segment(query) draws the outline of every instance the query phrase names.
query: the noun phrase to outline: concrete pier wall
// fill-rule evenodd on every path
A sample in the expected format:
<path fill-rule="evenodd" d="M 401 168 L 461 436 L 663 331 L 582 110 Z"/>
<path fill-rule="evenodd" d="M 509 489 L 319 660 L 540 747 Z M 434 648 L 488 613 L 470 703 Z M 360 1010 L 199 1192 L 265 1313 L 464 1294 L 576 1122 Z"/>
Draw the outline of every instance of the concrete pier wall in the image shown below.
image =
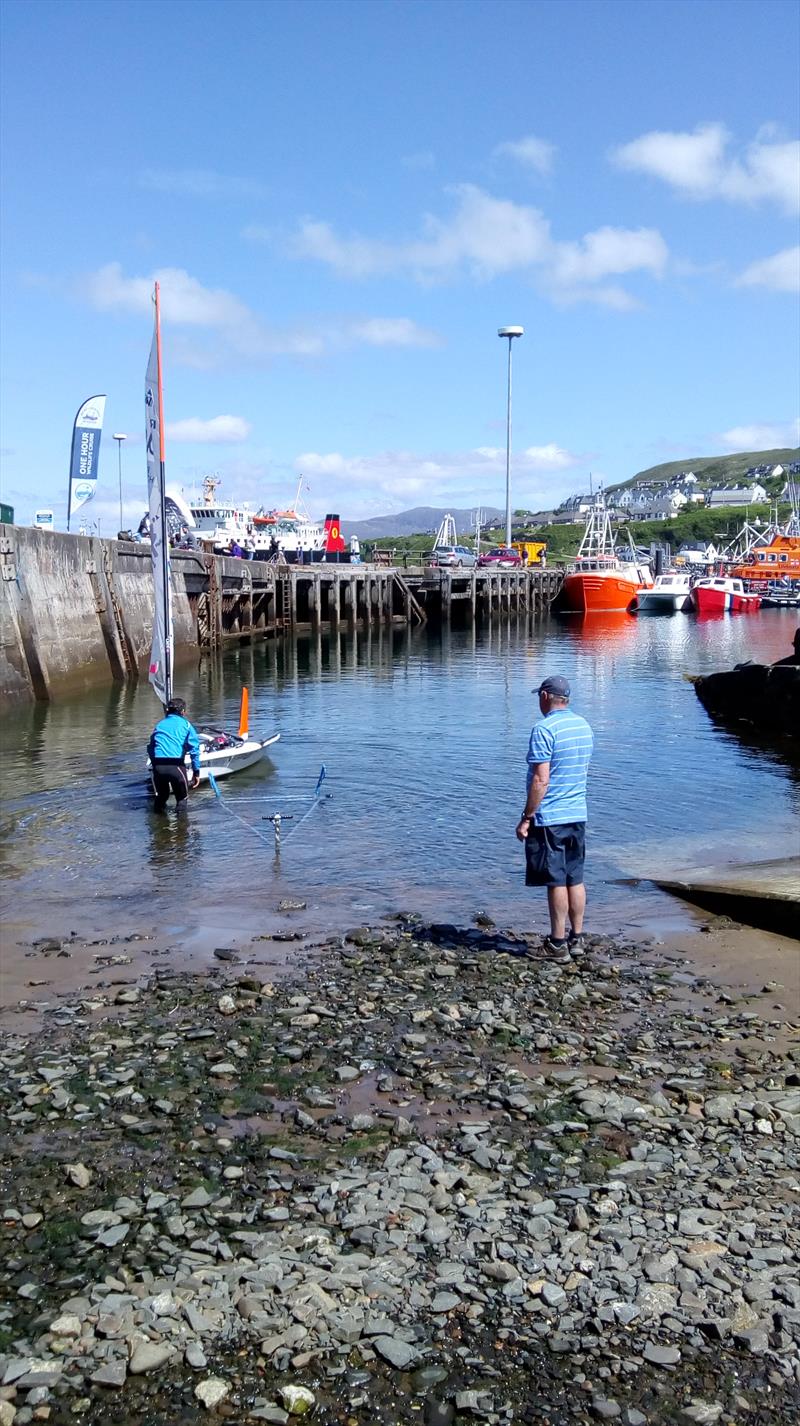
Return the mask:
<path fill-rule="evenodd" d="M 176 666 L 194 650 L 213 654 L 226 644 L 285 634 L 365 629 L 374 625 L 489 624 L 494 620 L 530 621 L 548 610 L 563 577 L 555 570 L 446 570 L 324 563 L 296 566 L 174 550 L 171 557 Z M 95 685 L 133 680 L 146 672 L 152 633 L 153 587 L 150 546 L 0 524 L 0 704 L 51 699 Z"/>
<path fill-rule="evenodd" d="M 146 668 L 152 632 L 153 583 L 149 547 L 0 524 L 0 703 L 50 698 L 113 680 L 124 681 Z M 174 617 L 176 649 L 197 645 L 196 624 L 187 589 L 187 575 L 198 565 L 204 574 L 202 559 L 189 555 L 173 560 Z"/>

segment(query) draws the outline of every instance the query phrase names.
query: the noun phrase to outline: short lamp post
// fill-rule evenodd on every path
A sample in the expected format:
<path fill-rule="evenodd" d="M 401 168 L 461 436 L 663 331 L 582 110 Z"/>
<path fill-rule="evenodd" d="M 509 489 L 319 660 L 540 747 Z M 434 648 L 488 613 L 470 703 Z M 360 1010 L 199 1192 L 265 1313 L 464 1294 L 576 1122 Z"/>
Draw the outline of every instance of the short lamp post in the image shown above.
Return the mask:
<path fill-rule="evenodd" d="M 523 336 L 525 329 L 521 326 L 506 326 L 498 329 L 498 337 L 508 339 L 507 418 L 506 483 L 506 547 L 510 547 L 512 529 L 510 464 L 511 452 L 512 408 L 512 355 L 511 351 L 513 340 Z"/>
<path fill-rule="evenodd" d="M 119 520 L 118 533 L 122 531 L 123 527 L 123 492 L 122 469 L 122 444 L 127 438 L 126 434 L 122 433 L 113 433 L 113 439 L 118 443 L 118 469 L 119 491 Z"/>

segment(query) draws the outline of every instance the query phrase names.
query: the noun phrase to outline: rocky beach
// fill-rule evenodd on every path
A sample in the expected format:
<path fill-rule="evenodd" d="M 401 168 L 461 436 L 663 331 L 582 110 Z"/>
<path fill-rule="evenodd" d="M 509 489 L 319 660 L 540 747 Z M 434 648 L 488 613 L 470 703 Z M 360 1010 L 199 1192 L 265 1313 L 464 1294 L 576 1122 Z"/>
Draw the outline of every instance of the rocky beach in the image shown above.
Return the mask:
<path fill-rule="evenodd" d="M 675 950 L 591 937 L 586 955 L 563 968 L 542 962 L 524 936 L 490 926 L 431 926 L 408 914 L 331 937 L 269 981 L 240 949 L 217 946 L 213 971 L 151 968 L 115 986 L 124 944 L 96 953 L 101 970 L 92 989 L 57 998 L 23 1034 L 7 1014 L 2 1063 L 2 1308 L 0 1312 L 0 1424 L 106 1422 L 159 1426 L 212 1420 L 283 1423 L 302 1418 L 344 1426 L 468 1426 L 472 1423 L 789 1423 L 800 1411 L 800 1223 L 800 1049 L 792 1040 L 796 988 L 768 979 L 752 993 L 726 989 Z M 300 904 L 284 906 L 282 938 L 300 938 Z M 60 955 L 53 939 L 31 955 Z"/>

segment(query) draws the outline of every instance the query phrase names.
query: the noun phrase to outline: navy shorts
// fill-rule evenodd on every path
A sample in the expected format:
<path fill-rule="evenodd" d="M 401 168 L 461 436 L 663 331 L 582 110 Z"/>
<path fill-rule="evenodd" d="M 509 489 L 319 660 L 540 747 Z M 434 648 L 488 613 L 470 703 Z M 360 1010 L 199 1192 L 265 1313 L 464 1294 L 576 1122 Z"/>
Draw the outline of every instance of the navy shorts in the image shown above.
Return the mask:
<path fill-rule="evenodd" d="M 545 826 L 531 825 L 525 844 L 527 886 L 569 886 L 581 884 L 584 879 L 585 845 L 585 822 Z"/>

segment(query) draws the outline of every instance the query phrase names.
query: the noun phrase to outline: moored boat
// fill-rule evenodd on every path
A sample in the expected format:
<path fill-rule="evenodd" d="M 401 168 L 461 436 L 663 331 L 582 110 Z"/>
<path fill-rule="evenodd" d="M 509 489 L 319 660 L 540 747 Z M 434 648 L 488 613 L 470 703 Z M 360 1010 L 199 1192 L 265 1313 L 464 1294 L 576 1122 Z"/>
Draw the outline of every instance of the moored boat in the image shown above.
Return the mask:
<path fill-rule="evenodd" d="M 759 594 L 747 592 L 743 580 L 727 575 L 705 577 L 695 582 L 691 592 L 691 605 L 697 613 L 744 612 L 757 612 L 762 602 Z"/>
<path fill-rule="evenodd" d="M 688 572 L 671 570 L 656 576 L 652 589 L 640 589 L 637 594 L 634 609 L 638 612 L 662 612 L 671 613 L 689 608 L 690 598 L 691 578 Z"/>
<path fill-rule="evenodd" d="M 584 534 L 574 565 L 566 572 L 558 600 L 559 608 L 567 612 L 584 613 L 624 611 L 629 609 L 640 590 L 652 587 L 653 581 L 649 565 L 632 550 L 632 558 L 624 559 L 615 547 L 609 516 L 602 494 L 598 494 L 588 513 Z"/>
<path fill-rule="evenodd" d="M 772 581 L 777 579 L 800 580 L 800 535 L 780 532 L 774 534 L 768 544 L 752 547 L 748 557 L 730 566 L 730 575 L 752 582 Z"/>

